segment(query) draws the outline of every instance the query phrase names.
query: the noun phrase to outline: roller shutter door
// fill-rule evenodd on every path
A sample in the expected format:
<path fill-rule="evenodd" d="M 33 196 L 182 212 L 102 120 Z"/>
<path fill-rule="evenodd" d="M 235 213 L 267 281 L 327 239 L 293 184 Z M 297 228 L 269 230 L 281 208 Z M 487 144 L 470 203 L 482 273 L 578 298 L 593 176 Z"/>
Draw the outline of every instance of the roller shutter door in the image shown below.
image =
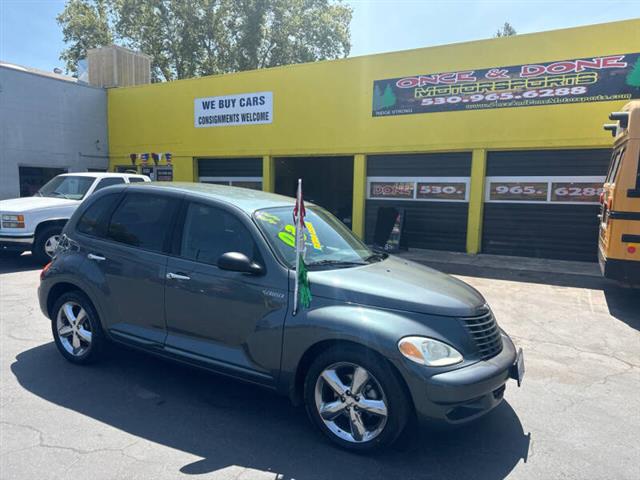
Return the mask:
<path fill-rule="evenodd" d="M 585 150 L 490 152 L 487 159 L 487 178 L 485 188 L 484 220 L 482 249 L 484 253 L 584 261 L 597 261 L 599 195 L 609 163 L 611 151 L 607 149 Z"/>
<path fill-rule="evenodd" d="M 262 158 L 258 157 L 251 157 L 247 158 L 201 158 L 197 160 L 198 168 L 198 181 L 205 183 L 209 183 L 229 185 L 260 189 L 262 188 Z"/>
<path fill-rule="evenodd" d="M 471 153 L 457 153 L 429 154 L 370 155 L 367 160 L 367 188 L 365 236 L 366 243 L 372 243 L 379 208 L 391 206 L 400 209 L 405 209 L 405 223 L 404 234 L 409 248 L 419 248 L 458 251 L 465 251 L 468 209 L 469 179 L 471 164 Z"/>

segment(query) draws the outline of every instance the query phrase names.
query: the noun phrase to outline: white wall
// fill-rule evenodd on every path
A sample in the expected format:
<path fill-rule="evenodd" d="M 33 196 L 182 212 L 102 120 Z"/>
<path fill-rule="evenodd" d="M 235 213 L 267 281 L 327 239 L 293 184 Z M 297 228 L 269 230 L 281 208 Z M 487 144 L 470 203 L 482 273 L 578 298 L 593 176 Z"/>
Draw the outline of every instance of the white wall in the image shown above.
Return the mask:
<path fill-rule="evenodd" d="M 85 171 L 89 168 L 108 168 L 107 109 L 107 90 L 0 66 L 0 199 L 19 197 L 19 179 L 18 166 L 25 166 L 66 168 L 70 171 Z"/>

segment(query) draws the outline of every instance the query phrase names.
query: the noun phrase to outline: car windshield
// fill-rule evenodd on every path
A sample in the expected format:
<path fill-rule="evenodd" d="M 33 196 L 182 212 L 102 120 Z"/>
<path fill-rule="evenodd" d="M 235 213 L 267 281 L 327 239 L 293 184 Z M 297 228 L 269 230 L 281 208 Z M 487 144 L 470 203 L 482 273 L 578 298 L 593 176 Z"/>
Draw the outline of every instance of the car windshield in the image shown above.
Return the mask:
<path fill-rule="evenodd" d="M 37 196 L 63 198 L 74 200 L 81 200 L 85 195 L 95 180 L 95 177 L 79 176 L 57 176 L 40 188 L 36 194 Z"/>
<path fill-rule="evenodd" d="M 321 268 L 340 268 L 361 265 L 384 258 L 374 253 L 356 237 L 345 225 L 324 209 L 314 206 L 306 209 L 305 223 L 307 227 L 305 234 L 305 242 L 306 248 L 305 261 L 310 269 Z M 257 211 L 254 215 L 254 219 L 279 257 L 289 268 L 293 268 L 295 264 L 295 230 L 291 207 L 276 207 Z"/>

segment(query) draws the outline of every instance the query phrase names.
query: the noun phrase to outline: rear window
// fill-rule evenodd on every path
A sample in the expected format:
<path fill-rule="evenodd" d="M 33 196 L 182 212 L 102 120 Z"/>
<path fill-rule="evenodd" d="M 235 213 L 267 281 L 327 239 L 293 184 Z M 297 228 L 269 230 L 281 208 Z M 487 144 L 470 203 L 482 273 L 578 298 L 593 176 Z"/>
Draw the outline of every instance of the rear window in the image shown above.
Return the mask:
<path fill-rule="evenodd" d="M 129 177 L 129 183 L 133 183 L 144 182 L 145 180 L 143 178 L 135 177 Z"/>
<path fill-rule="evenodd" d="M 119 177 L 113 177 L 109 178 L 105 178 L 101 180 L 100 181 L 94 190 L 94 193 L 99 190 L 105 188 L 109 186 L 120 184 L 124 184 L 125 183 L 123 178 Z"/>
<path fill-rule="evenodd" d="M 162 252 L 167 238 L 171 231 L 171 224 L 178 202 L 175 198 L 171 197 L 152 194 L 138 193 L 129 193 L 112 215 L 108 230 L 108 238 L 117 242 L 156 252 Z"/>
<path fill-rule="evenodd" d="M 108 214 L 114 203 L 119 197 L 121 193 L 109 193 L 93 202 L 84 212 L 78 222 L 76 228 L 81 233 L 96 237 L 103 237 L 106 235 L 108 220 Z"/>

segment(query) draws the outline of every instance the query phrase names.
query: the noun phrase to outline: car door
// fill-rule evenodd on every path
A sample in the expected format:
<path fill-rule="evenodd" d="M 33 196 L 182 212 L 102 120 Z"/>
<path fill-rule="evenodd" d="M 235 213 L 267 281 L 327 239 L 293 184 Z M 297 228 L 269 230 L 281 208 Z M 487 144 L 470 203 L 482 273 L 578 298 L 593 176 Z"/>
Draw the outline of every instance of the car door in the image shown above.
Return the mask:
<path fill-rule="evenodd" d="M 102 321 L 109 333 L 119 339 L 150 347 L 161 347 L 164 343 L 166 332 L 164 309 L 164 290 L 167 260 L 167 252 L 176 212 L 180 205 L 181 196 L 164 192 L 160 194 L 133 191 L 125 194 L 111 214 L 106 231 L 103 236 L 89 236 L 83 243 L 87 251 L 87 259 L 84 263 L 85 275 L 96 288 L 101 290 L 103 316 Z"/>
<path fill-rule="evenodd" d="M 210 368 L 263 384 L 273 384 L 279 370 L 283 326 L 287 305 L 287 271 L 278 266 L 247 214 L 219 205 L 186 200 L 180 216 L 183 220 L 182 229 L 174 240 L 173 253 L 168 262 L 165 296 L 167 331 L 166 350 L 205 364 Z M 263 274 L 257 275 L 223 270 L 217 267 L 218 258 L 226 252 L 241 252 L 264 267 Z"/>

